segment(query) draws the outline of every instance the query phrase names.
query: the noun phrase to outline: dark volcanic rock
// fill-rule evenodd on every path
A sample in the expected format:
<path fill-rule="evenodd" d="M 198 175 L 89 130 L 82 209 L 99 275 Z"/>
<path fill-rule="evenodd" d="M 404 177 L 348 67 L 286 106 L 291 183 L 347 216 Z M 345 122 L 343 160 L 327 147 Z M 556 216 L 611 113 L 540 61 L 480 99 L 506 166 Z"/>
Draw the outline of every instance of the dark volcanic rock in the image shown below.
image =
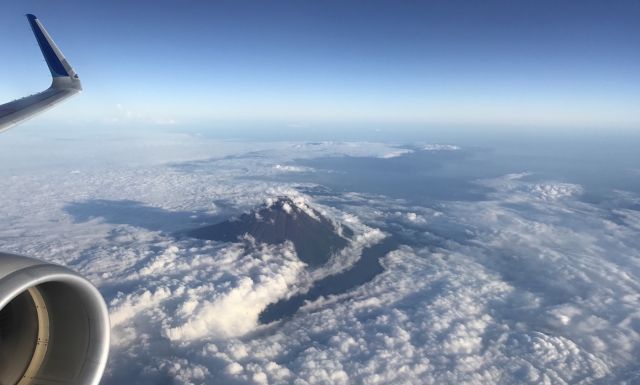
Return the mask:
<path fill-rule="evenodd" d="M 327 262 L 331 254 L 344 248 L 348 243 L 347 239 L 339 235 L 333 223 L 314 210 L 303 204 L 299 206 L 290 197 L 279 197 L 276 201 L 258 210 L 243 214 L 240 217 L 191 231 L 189 235 L 202 239 L 235 242 L 246 234 L 251 235 L 256 241 L 271 244 L 279 244 L 288 240 L 293 243 L 299 258 L 310 266 L 318 266 Z M 342 225 L 342 233 L 349 238 L 354 232 L 348 228 Z"/>

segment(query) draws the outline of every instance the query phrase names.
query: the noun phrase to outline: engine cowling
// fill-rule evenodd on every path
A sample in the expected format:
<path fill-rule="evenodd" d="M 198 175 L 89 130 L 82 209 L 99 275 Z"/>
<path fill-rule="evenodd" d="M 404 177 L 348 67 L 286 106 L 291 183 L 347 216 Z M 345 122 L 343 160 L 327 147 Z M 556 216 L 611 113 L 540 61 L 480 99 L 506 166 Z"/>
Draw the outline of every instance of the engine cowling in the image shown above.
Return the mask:
<path fill-rule="evenodd" d="M 52 384 L 97 385 L 101 379 L 108 357 L 110 330 L 107 308 L 101 295 L 93 285 L 80 275 L 65 267 L 30 258 L 0 252 L 0 385 L 43 385 Z"/>

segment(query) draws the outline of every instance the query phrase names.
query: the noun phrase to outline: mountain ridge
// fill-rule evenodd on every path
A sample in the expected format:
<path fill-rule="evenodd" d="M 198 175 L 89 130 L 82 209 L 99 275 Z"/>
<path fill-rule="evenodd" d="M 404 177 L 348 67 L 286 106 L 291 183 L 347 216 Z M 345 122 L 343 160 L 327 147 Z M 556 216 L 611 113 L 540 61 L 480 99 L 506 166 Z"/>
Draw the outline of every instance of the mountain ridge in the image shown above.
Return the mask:
<path fill-rule="evenodd" d="M 321 266 L 329 260 L 332 254 L 340 251 L 348 245 L 353 232 L 349 227 L 341 224 L 335 224 L 318 211 L 307 205 L 304 201 L 286 196 L 280 196 L 273 200 L 268 201 L 261 207 L 242 214 L 238 217 L 190 231 L 188 235 L 196 238 L 229 242 L 236 242 L 247 234 L 252 236 L 256 241 L 271 244 L 279 244 L 288 241 L 292 242 L 299 259 L 306 263 L 311 267 Z"/>

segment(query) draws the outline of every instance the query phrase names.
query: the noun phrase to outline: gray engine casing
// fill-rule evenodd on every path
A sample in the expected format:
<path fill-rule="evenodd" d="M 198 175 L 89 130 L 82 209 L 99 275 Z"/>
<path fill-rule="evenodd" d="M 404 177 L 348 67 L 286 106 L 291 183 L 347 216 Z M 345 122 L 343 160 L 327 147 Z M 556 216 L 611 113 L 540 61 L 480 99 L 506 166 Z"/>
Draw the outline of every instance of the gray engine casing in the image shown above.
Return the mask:
<path fill-rule="evenodd" d="M 107 308 L 101 295 L 93 285 L 80 275 L 65 267 L 30 258 L 0 252 L 0 385 L 45 385 L 49 384 L 96 385 L 100 382 L 108 357 L 110 330 Z"/>

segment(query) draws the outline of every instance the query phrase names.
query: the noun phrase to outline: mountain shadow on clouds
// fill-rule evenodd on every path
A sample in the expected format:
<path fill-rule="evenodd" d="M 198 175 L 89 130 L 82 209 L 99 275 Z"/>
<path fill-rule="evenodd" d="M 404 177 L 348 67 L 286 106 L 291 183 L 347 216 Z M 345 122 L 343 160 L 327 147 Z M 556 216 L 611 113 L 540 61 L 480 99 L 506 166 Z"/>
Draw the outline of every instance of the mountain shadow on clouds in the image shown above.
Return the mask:
<path fill-rule="evenodd" d="M 288 240 L 292 242 L 295 248 L 298 258 L 312 267 L 320 266 L 326 263 L 332 254 L 338 252 L 348 245 L 348 239 L 353 235 L 353 231 L 346 226 L 335 225 L 320 213 L 302 203 L 297 203 L 289 197 L 279 197 L 276 201 L 265 205 L 259 209 L 232 219 L 217 224 L 204 227 L 188 232 L 190 236 L 201 239 L 234 242 L 247 234 L 251 236 L 258 242 L 270 244 L 280 244 Z"/>
<path fill-rule="evenodd" d="M 328 276 L 314 283 L 314 285 L 308 292 L 296 295 L 290 298 L 281 300 L 266 307 L 259 315 L 259 323 L 266 324 L 294 315 L 307 301 L 313 301 L 323 296 L 342 294 L 352 289 L 371 281 L 374 277 L 383 272 L 384 268 L 380 262 L 380 258 L 398 247 L 399 243 L 395 238 L 391 237 L 386 239 L 379 243 L 364 249 L 360 259 L 349 269 L 340 273 Z"/>
<path fill-rule="evenodd" d="M 188 229 L 214 221 L 220 220 L 220 216 L 198 211 L 172 211 L 146 205 L 140 202 L 129 200 L 107 200 L 97 199 L 70 203 L 65 206 L 64 210 L 73 217 L 76 222 L 85 222 L 95 218 L 100 218 L 109 224 L 125 224 L 139 227 L 154 231 L 174 232 Z"/>

